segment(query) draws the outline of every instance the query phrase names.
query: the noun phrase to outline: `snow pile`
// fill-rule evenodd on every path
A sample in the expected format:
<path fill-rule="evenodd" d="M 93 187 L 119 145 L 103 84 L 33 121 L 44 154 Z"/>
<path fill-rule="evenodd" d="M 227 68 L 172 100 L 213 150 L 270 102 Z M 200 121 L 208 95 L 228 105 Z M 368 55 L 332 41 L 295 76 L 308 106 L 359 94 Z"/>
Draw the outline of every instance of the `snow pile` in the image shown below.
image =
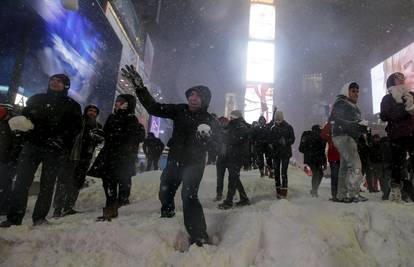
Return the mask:
<path fill-rule="evenodd" d="M 120 208 L 120 217 L 110 222 L 95 222 L 95 218 L 101 214 L 101 208 L 104 203 L 104 194 L 99 180 L 81 192 L 77 208 L 84 213 L 53 220 L 51 226 L 31 227 L 31 215 L 35 198 L 30 198 L 28 209 L 23 226 L 0 230 L 0 266 L 176 266 L 358 266 L 414 266 L 414 204 L 397 204 L 380 201 L 380 194 L 369 194 L 370 202 L 354 204 L 329 203 L 330 191 L 329 180 L 323 180 L 318 199 L 309 197 L 310 179 L 301 170 L 290 168 L 289 200 L 275 200 L 274 181 L 267 178 L 258 178 L 258 171 L 242 172 L 242 180 L 253 205 L 225 211 L 216 209 L 218 203 L 211 200 L 215 197 L 215 166 L 208 166 L 199 193 L 206 217 L 209 233 L 218 242 L 218 246 L 208 245 L 202 248 L 191 246 L 188 252 L 181 253 L 173 249 L 177 233 L 184 230 L 179 192 L 176 197 L 177 216 L 170 219 L 159 218 L 158 190 L 160 171 L 144 173 L 134 177 L 130 206 Z"/>

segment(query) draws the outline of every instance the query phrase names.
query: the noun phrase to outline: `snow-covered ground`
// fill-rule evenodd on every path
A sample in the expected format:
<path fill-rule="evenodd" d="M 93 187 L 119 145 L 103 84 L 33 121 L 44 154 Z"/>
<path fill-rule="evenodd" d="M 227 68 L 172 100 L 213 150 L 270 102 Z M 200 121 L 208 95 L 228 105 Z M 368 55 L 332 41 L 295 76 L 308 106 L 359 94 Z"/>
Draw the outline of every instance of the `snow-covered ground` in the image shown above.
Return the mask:
<path fill-rule="evenodd" d="M 131 205 L 121 208 L 119 218 L 109 222 L 95 222 L 95 218 L 101 214 L 101 208 L 104 202 L 104 194 L 99 180 L 81 192 L 77 208 L 84 213 L 55 220 L 51 219 L 52 225 L 36 227 L 31 227 L 31 215 L 35 198 L 31 197 L 23 226 L 0 230 L 0 265 L 9 267 L 28 266 L 202 266 L 353 266 L 414 266 L 414 204 L 397 204 L 380 201 L 381 194 L 366 194 L 371 201 L 355 204 L 334 203 L 329 201 L 330 193 L 329 179 L 322 182 L 319 199 L 310 197 L 310 179 L 300 170 L 292 167 L 289 171 L 290 179 L 289 200 L 276 200 L 274 193 L 274 181 L 267 178 L 258 178 L 258 171 L 242 172 L 242 180 L 252 202 L 251 206 L 224 211 L 216 209 L 217 203 L 212 201 L 215 195 L 215 166 L 207 166 L 199 194 L 205 212 L 209 234 L 217 236 L 220 241 L 218 246 L 190 247 L 189 252 L 181 253 L 173 248 L 178 231 L 184 231 L 180 194 L 176 196 L 177 216 L 170 219 L 159 218 L 159 203 L 157 195 L 160 171 L 144 173 L 134 177 L 131 201 Z"/>

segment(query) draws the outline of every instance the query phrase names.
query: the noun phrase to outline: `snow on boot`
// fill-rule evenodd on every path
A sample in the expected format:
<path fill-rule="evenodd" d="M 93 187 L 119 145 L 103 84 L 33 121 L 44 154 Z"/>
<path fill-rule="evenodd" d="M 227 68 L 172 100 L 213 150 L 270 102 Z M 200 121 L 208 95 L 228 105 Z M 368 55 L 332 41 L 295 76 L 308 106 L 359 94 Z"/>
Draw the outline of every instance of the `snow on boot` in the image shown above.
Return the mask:
<path fill-rule="evenodd" d="M 21 222 L 20 224 L 12 222 L 12 221 L 7 220 L 0 223 L 0 228 L 8 228 L 14 225 L 21 225 Z"/>
<path fill-rule="evenodd" d="M 389 200 L 395 202 L 399 202 L 397 203 L 401 202 L 401 190 L 399 186 L 393 186 L 395 187 L 391 187 L 391 193 L 389 197 Z"/>
<path fill-rule="evenodd" d="M 38 220 L 37 220 L 33 222 L 33 226 L 49 225 L 51 223 L 46 219 L 40 219 Z"/>

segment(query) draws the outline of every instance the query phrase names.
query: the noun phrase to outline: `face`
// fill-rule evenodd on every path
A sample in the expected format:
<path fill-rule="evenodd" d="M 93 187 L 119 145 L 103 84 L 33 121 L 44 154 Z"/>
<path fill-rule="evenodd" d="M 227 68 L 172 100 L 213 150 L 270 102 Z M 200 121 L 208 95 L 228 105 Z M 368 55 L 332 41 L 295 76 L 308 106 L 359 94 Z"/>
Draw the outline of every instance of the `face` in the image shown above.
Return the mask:
<path fill-rule="evenodd" d="M 96 118 L 98 113 L 96 109 L 95 108 L 91 108 L 87 110 L 86 115 L 90 118 L 94 119 Z"/>
<path fill-rule="evenodd" d="M 49 87 L 52 91 L 61 92 L 65 90 L 65 87 L 61 79 L 54 77 L 52 77 L 49 82 Z"/>
<path fill-rule="evenodd" d="M 121 106 L 126 102 L 122 100 L 117 100 L 115 103 L 115 104 L 114 108 L 116 112 L 118 110 L 122 107 Z"/>
<path fill-rule="evenodd" d="M 190 111 L 196 111 L 200 109 L 201 109 L 202 105 L 202 99 L 198 92 L 194 91 L 193 90 L 188 98 L 188 103 Z"/>
<path fill-rule="evenodd" d="M 349 98 L 353 103 L 357 103 L 357 102 L 359 95 L 359 89 L 357 88 L 350 88 L 348 91 Z"/>
<path fill-rule="evenodd" d="M 405 80 L 406 80 L 404 76 L 402 76 L 398 75 L 394 80 L 396 85 L 401 85 L 405 84 Z"/>

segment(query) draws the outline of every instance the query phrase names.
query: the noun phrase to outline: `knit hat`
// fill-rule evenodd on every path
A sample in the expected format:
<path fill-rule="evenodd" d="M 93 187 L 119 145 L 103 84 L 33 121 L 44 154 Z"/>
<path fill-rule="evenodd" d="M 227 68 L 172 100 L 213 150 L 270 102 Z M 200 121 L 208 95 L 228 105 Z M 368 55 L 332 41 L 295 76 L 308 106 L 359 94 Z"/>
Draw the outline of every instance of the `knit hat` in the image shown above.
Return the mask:
<path fill-rule="evenodd" d="M 275 116 L 275 120 L 279 121 L 283 121 L 284 119 L 284 115 L 282 111 L 276 111 Z"/>
<path fill-rule="evenodd" d="M 230 113 L 230 117 L 231 119 L 235 119 L 242 118 L 243 117 L 242 112 L 239 110 L 234 110 Z"/>
<path fill-rule="evenodd" d="M 64 87 L 66 91 L 69 90 L 70 86 L 70 80 L 68 76 L 64 74 L 56 74 L 52 75 L 49 79 L 49 82 L 52 78 L 56 78 L 60 80 L 61 80 L 61 81 L 64 85 Z"/>

